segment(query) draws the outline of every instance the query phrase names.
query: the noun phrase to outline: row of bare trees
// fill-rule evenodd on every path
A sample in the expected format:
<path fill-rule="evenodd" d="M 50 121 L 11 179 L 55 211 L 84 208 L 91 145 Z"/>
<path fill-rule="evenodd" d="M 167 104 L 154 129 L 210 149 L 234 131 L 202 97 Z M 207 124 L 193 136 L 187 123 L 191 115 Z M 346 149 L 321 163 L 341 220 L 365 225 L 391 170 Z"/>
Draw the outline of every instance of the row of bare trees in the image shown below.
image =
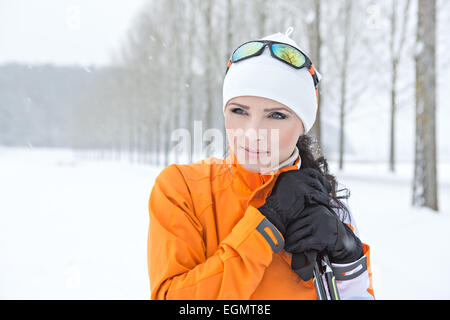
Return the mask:
<path fill-rule="evenodd" d="M 312 130 L 324 154 L 338 159 L 340 169 L 344 167 L 347 143 L 346 136 L 349 119 L 355 111 L 364 112 L 365 102 L 372 93 L 381 92 L 390 97 L 389 138 L 388 142 L 390 171 L 395 171 L 396 137 L 396 118 L 399 96 L 408 92 L 404 87 L 415 88 L 416 120 L 416 153 L 413 203 L 437 209 L 436 140 L 435 132 L 436 88 L 435 52 L 436 5 L 447 8 L 445 1 L 427 0 L 359 0 L 322 1 L 318 0 L 256 0 L 248 1 L 226 0 L 207 1 L 201 0 L 149 1 L 135 21 L 117 61 L 117 66 L 99 87 L 92 90 L 96 98 L 87 97 L 80 104 L 75 123 L 78 128 L 74 143 L 79 146 L 86 146 L 97 135 L 102 136 L 102 144 L 119 155 L 124 151 L 140 160 L 159 165 L 166 165 L 173 160 L 171 153 L 176 143 L 171 140 L 171 133 L 178 128 L 184 128 L 193 133 L 195 121 L 202 121 L 203 129 L 214 128 L 224 129 L 221 101 L 222 83 L 227 61 L 233 49 L 240 43 L 276 32 L 283 32 L 290 26 L 296 28 L 292 36 L 312 59 L 323 77 L 320 87 L 318 120 Z M 416 66 L 416 79 L 402 79 L 401 67 L 412 60 Z M 186 159 L 191 162 L 197 156 L 193 150 Z M 200 157 L 211 156 L 210 149 L 206 148 Z M 338 134 L 331 134 L 333 128 Z M 204 141 L 205 148 L 210 141 Z"/>

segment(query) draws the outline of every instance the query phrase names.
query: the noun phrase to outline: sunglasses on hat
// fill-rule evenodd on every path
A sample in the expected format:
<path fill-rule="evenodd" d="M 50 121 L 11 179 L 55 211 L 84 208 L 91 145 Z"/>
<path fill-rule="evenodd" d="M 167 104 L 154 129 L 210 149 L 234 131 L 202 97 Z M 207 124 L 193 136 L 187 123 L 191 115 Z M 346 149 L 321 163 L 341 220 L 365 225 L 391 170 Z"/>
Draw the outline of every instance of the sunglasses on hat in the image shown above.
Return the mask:
<path fill-rule="evenodd" d="M 228 63 L 225 76 L 232 64 L 253 57 L 261 55 L 264 51 L 266 47 L 270 47 L 270 52 L 272 57 L 296 69 L 307 68 L 313 79 L 316 93 L 318 100 L 318 87 L 319 79 L 310 59 L 302 52 L 298 49 L 288 44 L 280 42 L 267 40 L 259 40 L 255 41 L 249 41 L 239 46 L 233 53 Z"/>

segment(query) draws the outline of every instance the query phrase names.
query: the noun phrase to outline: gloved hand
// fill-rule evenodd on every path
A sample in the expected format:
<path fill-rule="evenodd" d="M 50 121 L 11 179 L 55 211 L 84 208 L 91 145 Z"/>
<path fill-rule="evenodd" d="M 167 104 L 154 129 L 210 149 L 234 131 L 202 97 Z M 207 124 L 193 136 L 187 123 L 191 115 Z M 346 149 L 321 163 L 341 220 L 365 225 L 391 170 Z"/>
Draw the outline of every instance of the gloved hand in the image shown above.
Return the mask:
<path fill-rule="evenodd" d="M 290 224 L 286 229 L 285 242 L 285 250 L 292 253 L 292 258 L 291 267 L 305 280 L 312 278 L 312 268 L 314 264 L 317 253 L 322 254 L 327 254 L 331 262 L 336 263 L 348 263 L 356 261 L 363 256 L 363 251 L 361 241 L 353 232 L 349 226 L 339 220 L 337 216 L 326 206 L 318 204 L 314 204 L 305 208 L 298 219 Z"/>
<path fill-rule="evenodd" d="M 270 195 L 267 198 L 265 204 L 258 208 L 258 209 L 280 232 L 284 237 L 287 225 L 298 218 L 307 204 L 321 204 L 328 205 L 331 198 L 329 194 L 332 189 L 331 183 L 326 179 L 324 175 L 317 170 L 312 168 L 304 168 L 306 169 L 295 170 L 283 172 L 279 175 Z"/>

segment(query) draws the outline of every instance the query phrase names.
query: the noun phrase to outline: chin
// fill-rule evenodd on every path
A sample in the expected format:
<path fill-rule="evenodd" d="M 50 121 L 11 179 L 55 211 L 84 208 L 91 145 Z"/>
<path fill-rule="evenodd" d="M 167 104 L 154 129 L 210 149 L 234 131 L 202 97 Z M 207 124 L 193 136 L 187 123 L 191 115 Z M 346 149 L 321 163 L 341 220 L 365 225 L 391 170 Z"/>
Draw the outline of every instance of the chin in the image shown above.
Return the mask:
<path fill-rule="evenodd" d="M 239 161 L 239 162 L 243 168 L 244 168 L 248 171 L 260 173 L 268 171 L 272 167 L 270 166 L 259 164 L 251 164 L 247 163 L 243 160 L 244 161 Z"/>

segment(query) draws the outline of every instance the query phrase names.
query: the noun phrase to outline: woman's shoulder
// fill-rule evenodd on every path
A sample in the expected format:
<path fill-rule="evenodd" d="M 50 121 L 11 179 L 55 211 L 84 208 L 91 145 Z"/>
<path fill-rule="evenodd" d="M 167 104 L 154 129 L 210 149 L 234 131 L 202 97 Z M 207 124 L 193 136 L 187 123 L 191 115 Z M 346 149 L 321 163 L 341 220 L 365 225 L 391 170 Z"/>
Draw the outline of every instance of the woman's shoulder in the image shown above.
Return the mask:
<path fill-rule="evenodd" d="M 186 181 L 190 181 L 211 180 L 220 173 L 224 171 L 225 160 L 214 157 L 210 157 L 205 159 L 199 160 L 195 162 L 187 164 L 171 164 L 162 169 L 157 178 L 158 179 L 168 179 L 172 181 L 177 180 L 181 178 Z"/>

